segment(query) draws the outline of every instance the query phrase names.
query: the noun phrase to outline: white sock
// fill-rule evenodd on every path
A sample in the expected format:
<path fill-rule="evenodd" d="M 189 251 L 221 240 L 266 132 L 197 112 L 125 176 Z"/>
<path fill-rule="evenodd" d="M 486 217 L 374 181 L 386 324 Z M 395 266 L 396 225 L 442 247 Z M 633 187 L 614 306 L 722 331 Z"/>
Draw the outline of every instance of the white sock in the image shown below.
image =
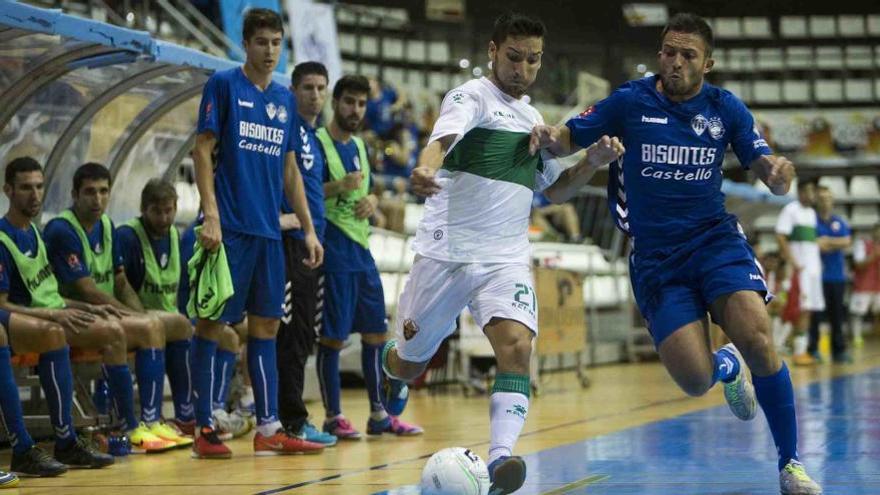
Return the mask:
<path fill-rule="evenodd" d="M 278 432 L 278 430 L 282 428 L 282 424 L 278 421 L 274 421 L 272 422 L 257 426 L 257 429 L 259 433 L 266 437 L 271 436 Z"/>
<path fill-rule="evenodd" d="M 491 403 L 490 408 L 491 438 L 489 453 L 487 464 L 490 464 L 501 456 L 510 456 L 523 427 L 529 409 L 529 398 L 521 393 L 511 392 L 492 392 L 490 399 Z"/>
<path fill-rule="evenodd" d="M 793 355 L 801 355 L 807 353 L 808 343 L 808 336 L 803 334 L 793 337 Z"/>
<path fill-rule="evenodd" d="M 388 416 L 387 412 L 383 409 L 380 409 L 375 411 L 371 411 L 370 416 L 371 419 L 375 421 L 379 421 L 383 420 Z"/>

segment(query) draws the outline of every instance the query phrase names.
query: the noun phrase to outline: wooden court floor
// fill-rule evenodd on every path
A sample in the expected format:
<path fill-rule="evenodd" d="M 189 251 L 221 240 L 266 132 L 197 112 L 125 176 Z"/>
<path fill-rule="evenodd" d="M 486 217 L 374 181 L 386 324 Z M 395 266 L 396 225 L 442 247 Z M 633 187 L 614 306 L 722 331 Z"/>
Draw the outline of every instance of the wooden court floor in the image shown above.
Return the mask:
<path fill-rule="evenodd" d="M 408 438 L 385 436 L 379 439 L 344 442 L 318 456 L 252 457 L 251 435 L 229 443 L 235 455 L 231 460 L 192 460 L 187 450 L 148 456 L 131 456 L 104 470 L 72 471 L 56 479 L 23 479 L 19 487 L 2 493 L 99 495 L 110 494 L 208 494 L 212 495 L 257 493 L 366 495 L 417 483 L 424 459 L 438 449 L 449 446 L 471 447 L 485 457 L 488 445 L 488 402 L 486 396 L 464 397 L 459 390 L 451 388 L 441 393 L 418 391 L 413 394 L 403 419 L 421 424 L 426 430 L 424 436 Z M 677 389 L 658 362 L 604 366 L 590 369 L 591 388 L 581 389 L 573 372 L 545 375 L 541 397 L 533 399 L 524 433 L 518 444 L 518 453 L 528 454 L 722 405 L 723 399 L 719 386 L 702 398 L 689 398 Z M 849 365 L 821 365 L 814 368 L 792 370 L 796 388 L 811 383 L 828 381 L 835 377 L 863 373 L 880 366 L 880 342 L 870 340 L 867 346 L 856 354 L 856 363 Z M 360 428 L 365 428 L 368 409 L 365 391 L 344 389 L 342 403 L 344 413 Z M 314 417 L 322 414 L 320 402 L 309 406 Z M 9 466 L 9 451 L 0 453 L 0 465 Z"/>

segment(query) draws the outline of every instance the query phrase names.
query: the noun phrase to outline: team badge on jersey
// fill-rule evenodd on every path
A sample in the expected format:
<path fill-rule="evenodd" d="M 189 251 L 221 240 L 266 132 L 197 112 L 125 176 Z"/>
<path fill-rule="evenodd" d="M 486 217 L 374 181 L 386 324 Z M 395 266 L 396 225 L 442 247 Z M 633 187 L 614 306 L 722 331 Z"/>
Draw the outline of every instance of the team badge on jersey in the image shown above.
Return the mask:
<path fill-rule="evenodd" d="M 411 319 L 407 319 L 404 321 L 403 330 L 404 336 L 407 341 L 412 339 L 419 330 L 419 326 Z"/>
<path fill-rule="evenodd" d="M 699 136 L 701 136 L 709 126 L 709 120 L 705 118 L 702 114 L 697 114 L 691 121 L 691 126 L 695 133 Z"/>
<path fill-rule="evenodd" d="M 282 123 L 286 123 L 288 119 L 288 113 L 286 107 L 282 105 L 278 109 L 278 120 Z"/>
<path fill-rule="evenodd" d="M 168 262 L 169 258 L 167 253 L 163 253 L 160 259 L 159 264 L 160 262 L 160 267 L 164 268 L 167 267 Z"/>
<path fill-rule="evenodd" d="M 69 267 L 73 270 L 81 270 L 81 265 L 80 261 L 78 257 L 75 253 L 71 253 L 67 258 L 67 263 Z"/>
<path fill-rule="evenodd" d="M 594 106 L 590 105 L 592 106 L 589 107 L 579 114 L 580 117 L 585 117 L 593 113 L 594 111 Z"/>
<path fill-rule="evenodd" d="M 725 130 L 723 123 L 720 117 L 712 117 L 708 122 L 708 129 L 710 134 L 713 139 L 717 140 L 724 136 Z"/>
<path fill-rule="evenodd" d="M 278 110 L 274 104 L 270 102 L 266 106 L 266 112 L 270 119 L 274 119 L 278 111 Z"/>

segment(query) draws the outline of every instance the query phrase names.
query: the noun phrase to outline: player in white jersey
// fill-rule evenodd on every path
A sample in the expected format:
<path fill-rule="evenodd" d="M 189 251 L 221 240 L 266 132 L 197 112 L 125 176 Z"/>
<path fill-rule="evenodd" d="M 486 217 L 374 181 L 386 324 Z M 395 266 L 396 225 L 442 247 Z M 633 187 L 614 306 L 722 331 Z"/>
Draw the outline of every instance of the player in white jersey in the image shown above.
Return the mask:
<path fill-rule="evenodd" d="M 558 162 L 529 154 L 529 134 L 535 125 L 543 123 L 540 113 L 523 98 L 541 66 L 545 26 L 539 21 L 517 14 L 506 14 L 497 19 L 488 54 L 493 64 L 490 77 L 470 81 L 447 93 L 431 137 L 411 178 L 414 192 L 428 197 L 414 245 L 417 255 L 409 279 L 401 295 L 395 325 L 396 339 L 387 343 L 382 357 L 387 375 L 406 380 L 418 377 L 445 337 L 453 331 L 455 317 L 467 306 L 491 342 L 499 366 L 491 397 L 491 440 L 489 453 L 490 495 L 510 494 L 525 483 L 525 462 L 511 453 L 528 413 L 530 387 L 529 364 L 533 338 L 537 333 L 537 304 L 529 266 L 528 224 L 533 191 L 542 189 L 551 201 L 564 202 L 587 182 L 596 168 L 617 158 L 624 150 L 618 141 L 605 137 L 588 149 L 584 160 L 564 172 Z M 390 387 L 384 400 L 395 401 L 395 391 Z"/>

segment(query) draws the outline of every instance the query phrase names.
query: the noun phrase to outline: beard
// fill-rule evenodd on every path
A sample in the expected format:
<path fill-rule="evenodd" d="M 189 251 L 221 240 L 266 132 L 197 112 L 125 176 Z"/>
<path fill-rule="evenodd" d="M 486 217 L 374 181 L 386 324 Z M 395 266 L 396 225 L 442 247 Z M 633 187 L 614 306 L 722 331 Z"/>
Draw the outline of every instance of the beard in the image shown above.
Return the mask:
<path fill-rule="evenodd" d="M 689 84 L 685 79 L 683 74 L 678 80 L 673 79 L 669 76 L 662 74 L 660 78 L 664 93 L 670 96 L 679 96 L 694 93 L 703 82 L 697 77 L 692 77 L 688 80 L 694 81 L 695 80 L 698 82 Z"/>
<path fill-rule="evenodd" d="M 353 133 L 357 131 L 361 124 L 361 120 L 358 120 L 355 122 L 347 118 L 337 117 L 336 122 L 339 127 L 347 132 Z"/>

